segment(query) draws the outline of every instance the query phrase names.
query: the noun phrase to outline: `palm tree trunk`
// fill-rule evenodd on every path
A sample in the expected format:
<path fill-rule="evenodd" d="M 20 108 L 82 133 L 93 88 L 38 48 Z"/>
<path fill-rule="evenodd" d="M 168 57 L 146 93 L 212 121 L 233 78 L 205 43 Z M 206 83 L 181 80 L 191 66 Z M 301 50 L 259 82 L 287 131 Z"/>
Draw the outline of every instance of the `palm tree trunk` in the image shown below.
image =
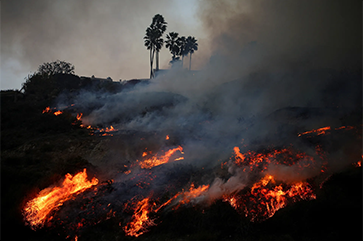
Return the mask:
<path fill-rule="evenodd" d="M 182 55 L 182 70 L 183 68 L 183 63 L 184 55 Z"/>
<path fill-rule="evenodd" d="M 192 53 L 190 53 L 190 57 L 189 66 L 189 72 L 191 69 L 191 65 Z"/>
<path fill-rule="evenodd" d="M 159 51 L 156 51 L 156 71 L 160 70 L 159 69 Z"/>
<path fill-rule="evenodd" d="M 153 78 L 153 48 L 150 48 L 150 79 Z"/>

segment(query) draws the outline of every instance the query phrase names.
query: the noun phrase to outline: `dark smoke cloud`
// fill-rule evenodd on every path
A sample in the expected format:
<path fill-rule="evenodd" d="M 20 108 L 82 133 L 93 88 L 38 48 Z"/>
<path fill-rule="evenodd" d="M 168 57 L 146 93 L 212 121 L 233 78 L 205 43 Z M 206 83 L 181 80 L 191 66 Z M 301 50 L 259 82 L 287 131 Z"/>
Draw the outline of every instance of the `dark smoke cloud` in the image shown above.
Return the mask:
<path fill-rule="evenodd" d="M 361 27 L 361 17 L 359 5 L 344 3 L 340 1 L 298 2 L 264 1 L 204 1 L 200 10 L 204 25 L 208 32 L 212 43 L 214 53 L 222 55 L 228 55 L 228 64 L 235 63 L 231 68 L 235 69 L 236 65 L 246 65 L 235 60 L 240 60 L 241 51 L 246 51 L 246 46 L 252 41 L 256 41 L 260 46 L 255 51 L 259 51 L 248 67 L 282 69 L 288 68 L 345 68 L 356 69 L 361 67 L 359 63 L 361 43 L 360 35 Z M 254 66 L 255 58 L 259 58 L 258 66 Z M 243 71 L 244 67 L 238 69 Z"/>
<path fill-rule="evenodd" d="M 58 107 L 74 104 L 74 108 L 84 113 L 83 123 L 102 127 L 112 125 L 122 133 L 139 133 L 135 136 L 130 135 L 130 139 L 114 137 L 100 144 L 105 160 L 99 160 L 91 153 L 90 161 L 106 172 L 104 179 L 111 178 L 115 181 L 109 188 L 114 190 L 94 199 L 104 210 L 112 209 L 122 213 L 126 202 L 137 195 L 145 197 L 154 194 L 159 197 L 167 191 L 171 193 L 186 187 L 193 181 L 198 180 L 198 184 L 211 184 L 207 193 L 193 201 L 211 202 L 242 190 L 261 178 L 267 172 L 278 180 L 290 183 L 315 177 L 324 179 L 330 174 L 343 168 L 360 159 L 361 153 L 356 153 L 361 147 L 356 135 L 329 136 L 309 140 L 296 136 L 300 132 L 325 126 L 360 125 L 361 121 L 355 121 L 361 110 L 361 82 L 360 41 L 355 35 L 360 26 L 360 6 L 356 7 L 336 1 L 303 2 L 261 1 L 208 1 L 200 1 L 200 16 L 210 39 L 202 41 L 211 49 L 203 52 L 202 56 L 210 53 L 210 59 L 200 71 L 190 72 L 174 68 L 144 84 L 140 84 L 115 94 L 93 91 L 81 91 L 71 98 L 65 94 L 58 99 Z M 262 153 L 270 148 L 289 147 L 309 155 L 298 161 L 309 164 L 311 156 L 315 159 L 311 166 L 301 168 L 300 162 L 290 165 L 268 164 L 263 174 L 257 170 L 245 171 L 231 160 L 234 146 Z M 184 160 L 159 166 L 150 170 L 142 170 L 136 165 L 142 151 L 139 139 L 147 134 L 153 136 L 152 141 L 167 149 L 157 138 L 168 134 L 183 147 Z M 327 149 L 325 159 L 318 157 L 315 140 Z M 221 175 L 217 173 L 221 162 L 226 163 L 228 171 Z M 122 173 L 124 164 L 133 169 L 129 175 Z M 138 181 L 150 183 L 144 188 L 139 188 Z M 323 162 L 330 169 L 321 175 Z M 346 123 L 344 117 L 351 115 L 352 123 Z M 63 209 L 67 213 L 77 208 Z M 197 171 L 205 167 L 203 175 Z M 100 220 L 96 214 L 95 220 Z"/>
<path fill-rule="evenodd" d="M 201 1 L 200 6 L 200 17 L 209 35 L 209 43 L 211 56 L 207 64 L 199 71 L 192 73 L 174 68 L 145 84 L 112 95 L 98 92 L 80 92 L 71 102 L 86 114 L 83 119 L 87 124 L 104 126 L 111 124 L 121 131 L 161 132 L 177 136 L 184 149 L 185 155 L 185 163 L 201 166 L 213 166 L 231 155 L 234 146 L 244 144 L 256 149 L 270 145 L 280 146 L 292 144 L 309 153 L 315 153 L 314 147 L 303 143 L 296 138 L 297 132 L 329 125 L 339 126 L 344 124 L 339 117 L 361 109 L 360 42 L 355 35 L 360 26 L 358 19 L 359 13 L 354 6 L 334 1 L 313 3 L 300 2 L 256 1 L 251 2 L 239 1 Z M 231 183 L 240 183 L 242 188 L 247 177 L 240 177 L 238 172 L 233 172 L 229 182 L 215 181 L 215 190 L 230 189 Z M 272 166 L 271 171 L 276 173 L 293 172 L 294 167 L 281 169 Z M 315 169 L 313 173 L 302 173 L 300 178 L 307 178 L 317 174 Z M 59 100 L 59 105 L 69 105 L 68 99 Z M 287 173 L 284 178 L 288 180 L 294 179 Z"/>

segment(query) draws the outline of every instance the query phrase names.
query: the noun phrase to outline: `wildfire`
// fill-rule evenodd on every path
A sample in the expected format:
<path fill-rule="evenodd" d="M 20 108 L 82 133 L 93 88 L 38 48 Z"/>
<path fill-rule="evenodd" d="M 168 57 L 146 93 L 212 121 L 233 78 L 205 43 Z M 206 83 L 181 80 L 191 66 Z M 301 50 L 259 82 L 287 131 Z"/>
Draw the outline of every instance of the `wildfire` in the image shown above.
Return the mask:
<path fill-rule="evenodd" d="M 248 193 L 240 195 L 236 194 L 229 197 L 224 197 L 224 200 L 229 202 L 236 210 L 242 209 L 246 217 L 250 218 L 251 221 L 264 220 L 271 217 L 280 209 L 285 207 L 290 202 L 295 202 L 299 200 L 308 200 L 315 199 L 316 196 L 310 186 L 307 182 L 297 182 L 289 185 L 281 183 L 280 185 L 276 185 L 275 177 L 267 174 L 267 175 L 254 184 Z"/>
<path fill-rule="evenodd" d="M 144 169 L 150 169 L 153 167 L 161 165 L 169 162 L 170 158 L 178 151 L 182 154 L 183 154 L 183 149 L 181 146 L 177 146 L 179 147 L 168 150 L 163 156 L 157 157 L 159 156 L 154 156 L 141 162 L 140 163 L 140 167 Z M 175 161 L 185 159 L 182 157 L 180 157 L 174 160 Z M 143 156 L 144 158 L 147 154 L 145 151 L 143 154 Z"/>
<path fill-rule="evenodd" d="M 53 113 L 53 114 L 57 116 L 63 113 L 63 112 L 59 110 Z"/>
<path fill-rule="evenodd" d="M 83 171 L 73 176 L 70 173 L 66 174 L 65 178 L 61 186 L 57 187 L 50 187 L 40 191 L 37 197 L 27 202 L 23 210 L 23 215 L 26 221 L 31 227 L 34 230 L 39 227 L 42 227 L 47 219 L 51 211 L 52 211 L 63 205 L 63 203 L 71 198 L 73 194 L 82 192 L 94 185 L 98 184 L 98 179 L 94 178 L 90 181 L 87 180 L 87 174 L 85 168 Z"/>
<path fill-rule="evenodd" d="M 42 112 L 43 113 L 49 113 L 51 111 L 50 107 L 46 107 Z"/>
<path fill-rule="evenodd" d="M 81 121 L 81 119 L 83 115 L 83 113 L 79 113 L 78 115 L 77 113 L 76 119 L 79 121 Z"/>
<path fill-rule="evenodd" d="M 296 164 L 300 169 L 307 168 L 312 168 L 315 162 L 313 158 L 302 152 L 298 152 L 290 148 L 277 149 L 264 151 L 263 153 L 257 153 L 253 151 L 249 151 L 245 153 L 241 153 L 239 147 L 234 147 L 234 164 L 241 168 L 243 172 L 250 172 L 254 170 L 264 171 L 267 170 L 268 164 L 285 165 L 290 166 Z"/>
<path fill-rule="evenodd" d="M 130 222 L 123 228 L 124 231 L 127 236 L 132 236 L 137 237 L 141 235 L 146 232 L 148 228 L 155 225 L 154 220 L 150 219 L 148 215 L 149 215 L 151 207 L 149 204 L 149 198 L 144 198 L 144 199 L 138 202 L 134 210 L 135 211 Z"/>
<path fill-rule="evenodd" d="M 45 113 L 51 113 L 52 111 L 53 110 L 49 107 L 47 107 L 42 111 L 43 115 Z M 63 113 L 64 112 L 59 110 L 54 112 L 52 113 L 57 116 Z M 57 108 L 52 108 L 55 109 Z"/>
<path fill-rule="evenodd" d="M 189 191 L 185 192 L 182 193 L 182 199 L 178 202 L 181 204 L 185 204 L 190 203 L 190 202 L 198 197 L 199 197 L 206 193 L 206 192 L 209 188 L 209 185 L 204 185 L 200 186 L 197 188 L 195 188 L 194 183 L 192 183 L 190 188 Z"/>
<path fill-rule="evenodd" d="M 100 132 L 98 133 L 102 133 L 101 136 L 109 136 L 107 135 L 112 136 L 114 135 L 109 133 L 112 132 L 118 131 L 118 129 L 115 129 L 112 125 L 109 127 L 104 128 L 106 129 L 101 128 L 103 129 L 96 129 Z"/>
<path fill-rule="evenodd" d="M 310 134 L 315 133 L 313 134 L 319 135 L 323 135 L 327 133 L 327 131 L 331 130 L 333 129 L 329 126 L 325 127 L 323 127 L 321 128 L 315 129 L 301 133 L 298 134 L 299 137 L 303 135 Z M 354 126 L 342 126 L 340 127 L 334 128 L 334 130 L 343 130 L 343 129 L 347 130 L 351 130 L 355 128 Z"/>

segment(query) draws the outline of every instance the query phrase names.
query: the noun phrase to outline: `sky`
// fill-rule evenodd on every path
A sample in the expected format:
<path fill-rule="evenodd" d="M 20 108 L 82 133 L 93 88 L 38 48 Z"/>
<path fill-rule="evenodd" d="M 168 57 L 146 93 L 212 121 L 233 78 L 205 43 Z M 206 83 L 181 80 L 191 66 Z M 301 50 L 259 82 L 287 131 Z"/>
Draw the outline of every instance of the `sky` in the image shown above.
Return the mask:
<path fill-rule="evenodd" d="M 205 37 L 201 23 L 196 14 L 198 6 L 198 0 L 160 0 L 152 1 L 140 0 L 136 1 L 130 0 L 115 0 L 99 1 L 91 0 L 63 1 L 57 0 L 53 1 L 41 0 L 32 1 L 20 0 L 1 1 L 1 89 L 20 89 L 28 74 L 34 73 L 42 63 L 60 60 L 72 63 L 75 67 L 75 74 L 82 76 L 94 76 L 102 78 L 110 77 L 115 81 L 149 77 L 149 53 L 144 45 L 143 39 L 146 29 L 150 25 L 152 18 L 155 14 L 163 15 L 167 23 L 167 33 L 173 31 L 185 36 L 194 36 L 200 44 Z M 168 68 L 171 55 L 167 49 L 163 48 L 160 54 L 160 68 Z M 193 68 L 197 68 L 200 64 L 197 50 L 193 57 Z M 205 46 L 200 45 L 201 52 Z"/>
<path fill-rule="evenodd" d="M 199 46 L 192 59 L 192 69 L 210 69 L 212 79 L 222 76 L 224 80 L 230 80 L 255 71 L 275 71 L 290 69 L 361 69 L 361 3 L 352 1 L 348 3 L 337 0 L 307 1 L 225 0 L 107 0 L 103 1 L 89 0 L 33 0 L 0 1 L 1 13 L 1 89 L 19 89 L 27 76 L 35 72 L 42 63 L 60 60 L 72 63 L 75 67 L 75 74 L 81 76 L 111 77 L 115 81 L 149 77 L 149 53 L 144 45 L 143 38 L 146 30 L 155 14 L 162 14 L 168 24 L 166 33 L 173 31 L 185 36 L 194 36 L 198 41 Z M 168 68 L 171 55 L 167 49 L 163 48 L 160 54 L 160 68 Z"/>

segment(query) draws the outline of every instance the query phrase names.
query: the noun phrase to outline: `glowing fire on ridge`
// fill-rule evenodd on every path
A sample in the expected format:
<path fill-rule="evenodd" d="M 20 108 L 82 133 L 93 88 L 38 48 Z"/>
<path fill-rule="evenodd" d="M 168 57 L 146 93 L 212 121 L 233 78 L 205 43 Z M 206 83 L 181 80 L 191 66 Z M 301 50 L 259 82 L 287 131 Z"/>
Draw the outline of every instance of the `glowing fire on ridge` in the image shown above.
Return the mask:
<path fill-rule="evenodd" d="M 180 146 L 176 147 L 178 148 L 174 148 L 167 151 L 164 155 L 159 157 L 155 156 L 152 157 L 141 162 L 140 163 L 140 167 L 144 169 L 150 169 L 153 167 L 158 166 L 163 164 L 168 163 L 172 155 L 174 155 L 178 150 L 182 155 L 183 153 L 183 148 Z M 178 157 L 180 158 L 175 159 L 175 161 L 185 159 L 182 157 Z M 145 151 L 143 154 L 143 156 L 144 158 L 147 154 Z"/>
<path fill-rule="evenodd" d="M 301 133 L 298 134 L 299 137 L 303 135 L 315 133 L 317 135 L 322 135 L 326 134 L 327 130 L 328 131 L 333 129 L 329 126 L 325 127 L 323 127 L 321 128 L 315 129 Z M 333 130 L 340 130 L 344 129 L 346 130 L 350 130 L 354 129 L 354 126 L 340 126 L 342 127 L 338 127 Z"/>
<path fill-rule="evenodd" d="M 144 198 L 143 200 L 139 201 L 136 205 L 134 213 L 131 220 L 123 229 L 126 235 L 128 236 L 132 236 L 137 237 L 141 235 L 146 232 L 148 228 L 155 225 L 154 220 L 150 219 L 148 215 L 149 215 L 150 211 L 149 198 Z"/>
<path fill-rule="evenodd" d="M 193 200 L 202 195 L 209 189 L 209 185 L 203 185 L 196 188 L 192 182 L 189 191 L 183 191 L 179 192 L 167 201 L 156 208 L 156 203 L 150 204 L 150 199 L 149 197 L 137 202 L 134 209 L 134 213 L 132 217 L 130 222 L 123 228 L 127 236 L 132 236 L 137 237 L 144 233 L 148 231 L 148 227 L 155 226 L 155 219 L 150 219 L 149 214 L 152 213 L 156 213 L 163 207 L 170 204 L 171 202 L 179 197 L 181 197 L 178 202 L 178 204 L 175 209 L 179 208 L 181 205 L 189 203 Z"/>
<path fill-rule="evenodd" d="M 275 178 L 271 175 L 268 174 L 252 185 L 250 192 L 246 194 L 227 196 L 224 197 L 224 201 L 229 202 L 231 206 L 237 210 L 242 209 L 246 217 L 247 217 L 252 221 L 269 219 L 271 217 L 280 209 L 285 207 L 290 202 L 295 202 L 299 200 L 309 200 L 316 199 L 316 196 L 310 186 L 307 182 L 297 182 L 289 185 L 285 184 L 276 185 Z"/>
<path fill-rule="evenodd" d="M 50 107 L 46 107 L 42 112 L 43 114 L 46 113 L 51 113 L 52 109 Z M 64 112 L 59 110 L 54 112 L 52 113 L 57 116 L 63 113 Z M 55 109 L 57 108 L 52 108 Z"/>
<path fill-rule="evenodd" d="M 23 215 L 26 221 L 31 227 L 34 230 L 39 227 L 42 227 L 48 218 L 50 219 L 53 217 L 48 217 L 49 213 L 54 210 L 63 205 L 63 203 L 71 198 L 73 193 L 82 192 L 94 185 L 98 184 L 98 179 L 94 178 L 90 181 L 87 180 L 87 174 L 85 168 L 83 171 L 78 173 L 73 176 L 69 173 L 65 175 L 65 178 L 63 182 L 60 187 L 47 188 L 40 191 L 37 197 L 27 202 L 23 210 Z"/>

